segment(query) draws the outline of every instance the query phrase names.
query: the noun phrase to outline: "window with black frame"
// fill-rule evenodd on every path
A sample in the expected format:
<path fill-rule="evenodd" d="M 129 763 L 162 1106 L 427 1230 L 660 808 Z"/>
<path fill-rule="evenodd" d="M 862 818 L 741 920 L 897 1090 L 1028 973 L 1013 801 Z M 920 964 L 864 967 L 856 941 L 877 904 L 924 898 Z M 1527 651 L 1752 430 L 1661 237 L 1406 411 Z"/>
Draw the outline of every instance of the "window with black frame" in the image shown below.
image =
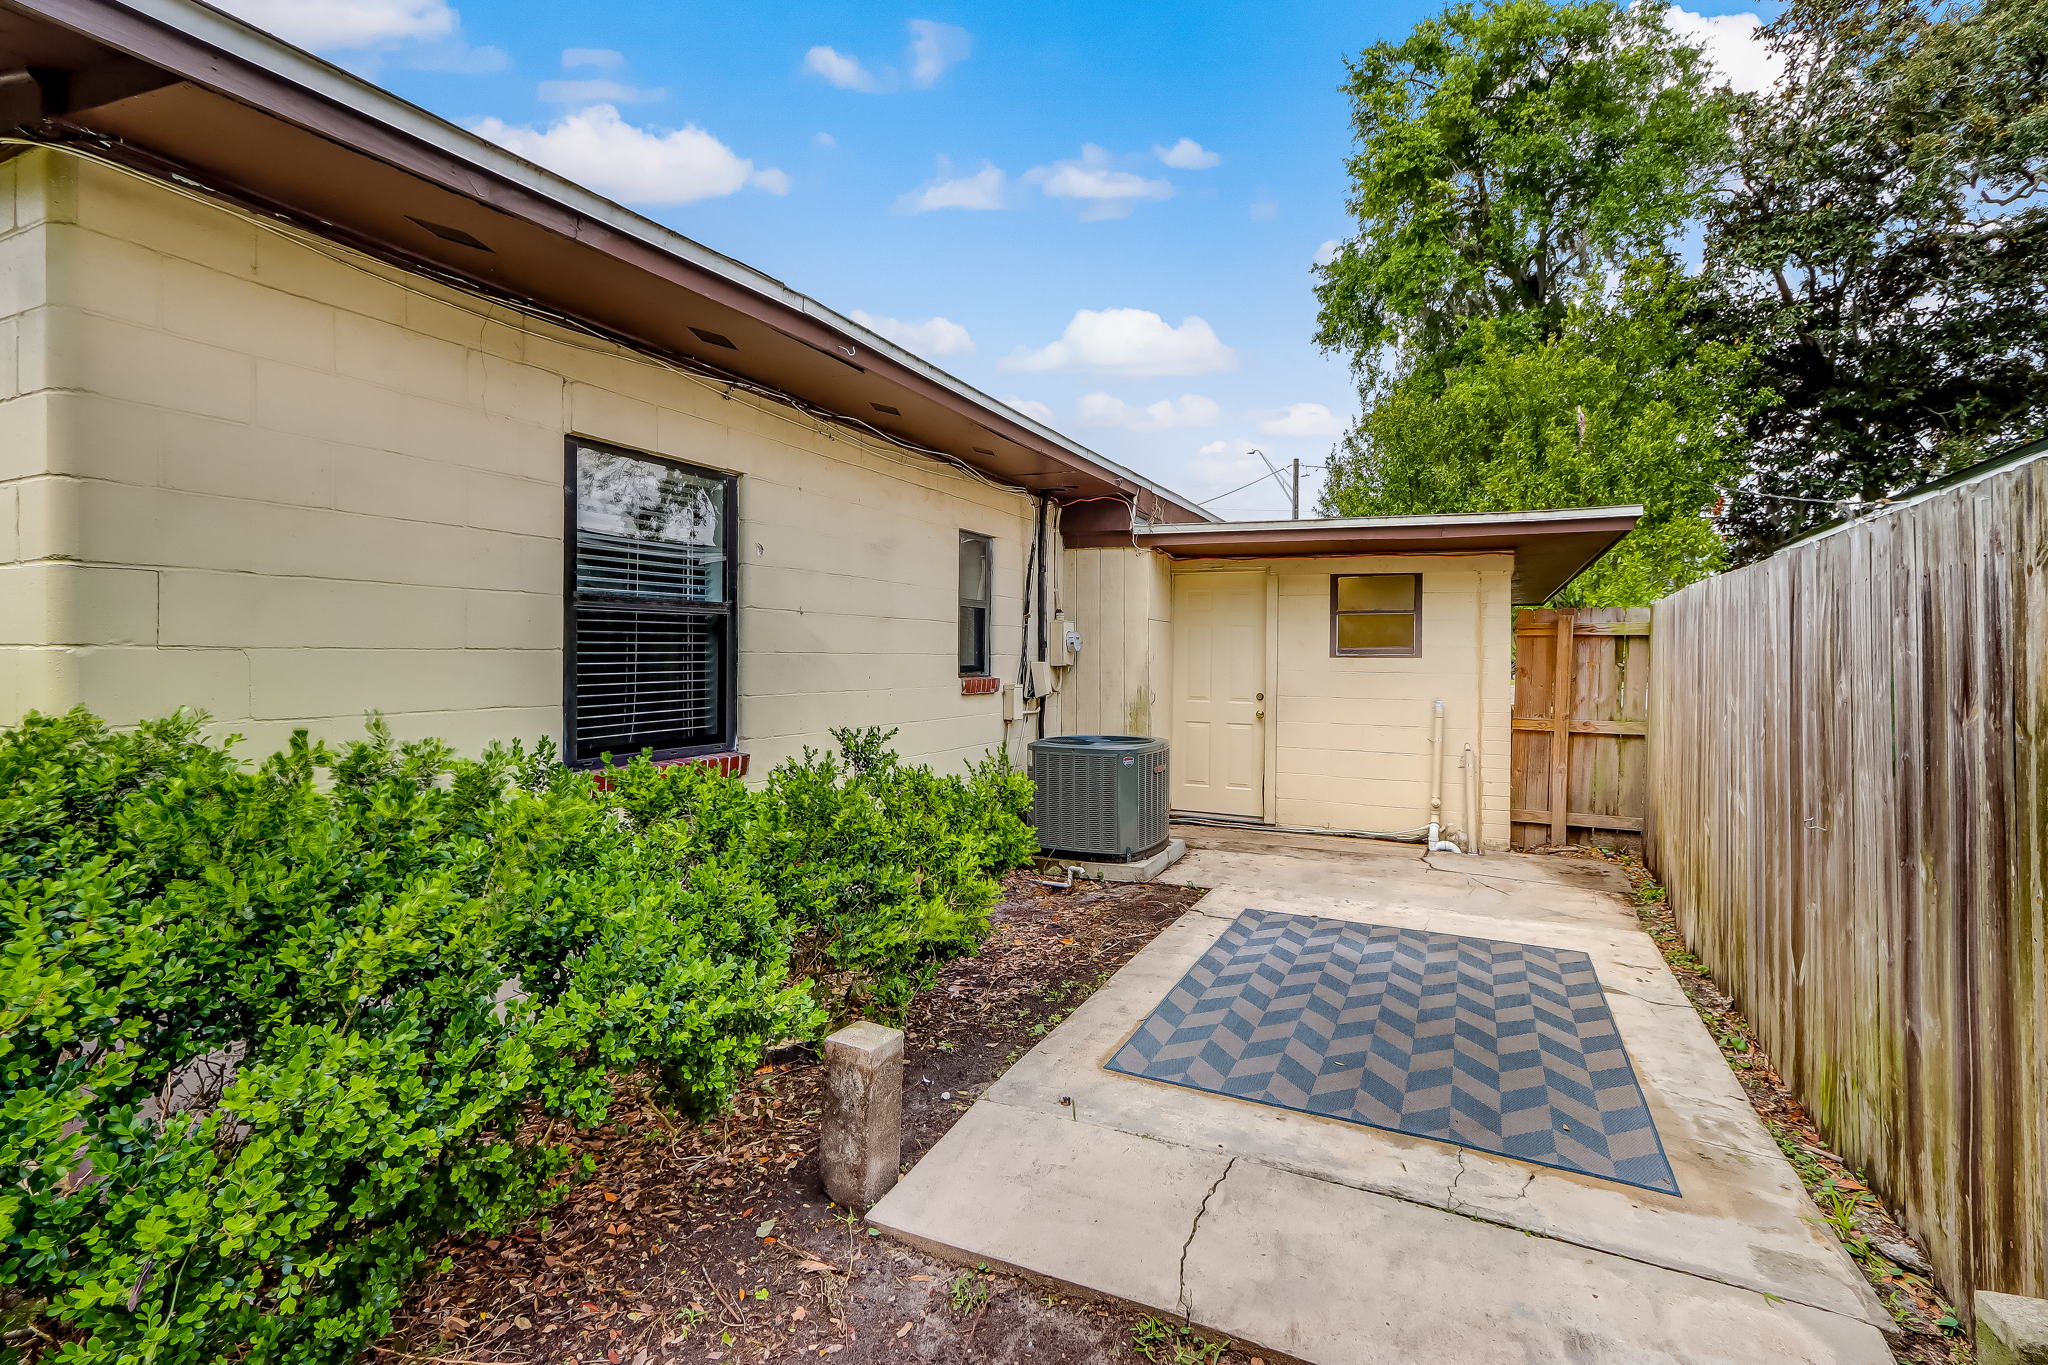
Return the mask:
<path fill-rule="evenodd" d="M 733 476 L 574 438 L 568 450 L 571 503 L 565 651 L 566 750 L 570 762 L 592 763 L 609 754 L 622 761 L 650 749 L 660 758 L 726 750 L 734 744 L 734 568 L 732 552 L 736 481 Z"/>
<path fill-rule="evenodd" d="M 985 676 L 991 672 L 991 634 L 993 559 L 993 542 L 990 537 L 962 530 L 959 534 L 959 579 L 958 660 L 960 677 Z"/>

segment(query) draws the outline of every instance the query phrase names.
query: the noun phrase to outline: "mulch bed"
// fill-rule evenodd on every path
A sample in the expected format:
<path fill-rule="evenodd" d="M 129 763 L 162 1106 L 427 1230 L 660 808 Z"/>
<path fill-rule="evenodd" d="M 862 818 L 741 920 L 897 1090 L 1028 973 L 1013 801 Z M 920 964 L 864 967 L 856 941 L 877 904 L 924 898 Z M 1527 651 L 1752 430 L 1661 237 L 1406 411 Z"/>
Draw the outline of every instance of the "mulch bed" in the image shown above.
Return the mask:
<path fill-rule="evenodd" d="M 392 1334 L 364 1360 L 469 1365 L 667 1365 L 671 1362 L 1010 1362 L 1051 1365 L 1144 1360 L 1206 1364 L 1255 1360 L 1136 1312 L 1056 1294 L 1017 1279 L 943 1263 L 884 1239 L 821 1194 L 815 1150 L 822 1068 L 806 1054 L 764 1064 L 725 1117 L 703 1126 L 677 1127 L 649 1105 L 628 1104 L 612 1127 L 579 1136 L 582 1171 L 548 1215 L 503 1238 L 456 1240 L 438 1249 L 439 1266 L 416 1286 Z M 913 1163 L 964 1113 L 973 1098 L 1202 894 L 1176 886 L 1083 883 L 1071 890 L 1050 889 L 1021 874 L 1010 877 L 982 954 L 947 965 L 914 1007 L 907 1028 L 904 1160 Z"/>
<path fill-rule="evenodd" d="M 1828 1147 L 1819 1129 L 1755 1039 L 1744 1017 L 1687 947 L 1663 891 L 1639 861 L 1628 855 L 1588 849 L 1555 849 L 1555 853 L 1600 857 L 1624 867 L 1634 885 L 1637 914 L 1723 1053 L 1764 1124 L 1805 1185 L 1817 1208 L 1817 1220 L 1832 1229 L 1894 1317 L 1897 1330 L 1888 1336 L 1895 1358 L 1904 1365 L 1968 1365 L 1974 1354 L 1954 1311 L 1935 1279 L 1924 1249 L 1843 1157 Z"/>

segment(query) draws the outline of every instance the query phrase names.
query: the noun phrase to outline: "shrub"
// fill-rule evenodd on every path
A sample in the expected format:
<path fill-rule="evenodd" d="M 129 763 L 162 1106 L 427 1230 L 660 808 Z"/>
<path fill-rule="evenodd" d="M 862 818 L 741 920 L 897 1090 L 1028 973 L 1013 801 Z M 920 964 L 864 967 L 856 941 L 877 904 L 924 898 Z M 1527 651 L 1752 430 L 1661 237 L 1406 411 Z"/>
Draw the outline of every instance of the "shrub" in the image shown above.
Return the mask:
<path fill-rule="evenodd" d="M 189 713 L 115 733 L 84 712 L 29 719 L 0 739 L 0 1166 L 16 1174 L 0 1190 L 0 1296 L 27 1298 L 62 1341 L 65 1362 L 340 1362 L 381 1333 L 427 1248 L 447 1233 L 498 1232 L 552 1197 L 568 1155 L 548 1134 L 605 1120 L 624 1078 L 643 1078 L 685 1115 L 714 1114 L 772 1040 L 816 1035 L 828 1018 L 813 990 L 845 1009 L 900 1010 L 939 960 L 976 947 L 997 889 L 991 873 L 1030 855 L 1029 784 L 1001 758 L 952 779 L 897 762 L 880 731 L 837 733 L 843 758 L 810 753 L 775 770 L 762 791 L 704 769 L 633 763 L 599 785 L 558 765 L 548 744 L 459 760 L 435 740 L 399 745 L 374 721 L 366 739 L 334 750 L 301 737 L 254 768 L 205 738 Z"/>
<path fill-rule="evenodd" d="M 1038 845 L 1028 821 L 1031 785 L 1000 751 L 974 765 L 962 779 L 901 763 L 887 747 L 896 731 L 834 730 L 839 756 L 810 749 L 775 769 L 759 792 L 711 770 L 656 769 L 642 759 L 614 774 L 611 797 L 635 828 L 668 831 L 700 856 L 743 863 L 775 899 L 788 922 L 796 973 L 814 981 L 831 1000 L 834 1016 L 899 1017 L 939 963 L 977 948 L 1000 888 L 992 873 L 1027 861 Z"/>
<path fill-rule="evenodd" d="M 65 1361 L 344 1360 L 381 1330 L 426 1249 L 447 1231 L 495 1231 L 542 1202 L 566 1155 L 523 1122 L 535 1112 L 589 1124 L 605 1118 L 620 1074 L 647 1073 L 694 1113 L 713 1110 L 773 1039 L 814 1032 L 820 1018 L 805 989 L 787 981 L 788 950 L 772 902 L 736 867 L 678 859 L 671 840 L 635 837 L 580 779 L 529 792 L 508 783 L 515 753 L 459 762 L 436 742 L 395 745 L 381 727 L 336 753 L 304 740 L 249 770 L 180 715 L 122 735 L 79 713 L 30 719 L 0 741 L 0 1165 L 22 1174 L 0 1196 L 0 1283 L 38 1300 L 70 1334 Z"/>
<path fill-rule="evenodd" d="M 990 871 L 1023 862 L 1037 846 L 1023 815 L 1030 805 L 1030 785 L 1000 754 L 982 762 L 965 780 L 938 777 L 926 768 L 904 766 L 884 747 L 894 731 L 834 731 L 845 760 L 808 750 L 770 774 L 762 817 L 748 826 L 750 860 L 792 921 L 798 970 L 808 976 L 840 979 L 838 1013 L 899 1018 L 916 992 L 929 984 L 937 964 L 978 947 L 1000 888 Z"/>

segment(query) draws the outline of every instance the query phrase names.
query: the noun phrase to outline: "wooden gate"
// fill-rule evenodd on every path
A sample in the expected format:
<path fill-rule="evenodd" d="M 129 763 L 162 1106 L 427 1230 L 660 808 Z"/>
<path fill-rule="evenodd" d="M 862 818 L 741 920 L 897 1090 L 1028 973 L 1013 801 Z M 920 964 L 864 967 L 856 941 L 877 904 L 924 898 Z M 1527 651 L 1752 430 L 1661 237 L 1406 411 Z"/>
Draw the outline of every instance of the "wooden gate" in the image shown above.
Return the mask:
<path fill-rule="evenodd" d="M 1647 729 L 1652 659 L 1649 609 L 1526 609 L 1517 614 L 1512 755 L 1511 760 L 1513 843 L 1524 848 L 1576 843 L 1608 845 L 1640 852 L 1648 799 Z"/>

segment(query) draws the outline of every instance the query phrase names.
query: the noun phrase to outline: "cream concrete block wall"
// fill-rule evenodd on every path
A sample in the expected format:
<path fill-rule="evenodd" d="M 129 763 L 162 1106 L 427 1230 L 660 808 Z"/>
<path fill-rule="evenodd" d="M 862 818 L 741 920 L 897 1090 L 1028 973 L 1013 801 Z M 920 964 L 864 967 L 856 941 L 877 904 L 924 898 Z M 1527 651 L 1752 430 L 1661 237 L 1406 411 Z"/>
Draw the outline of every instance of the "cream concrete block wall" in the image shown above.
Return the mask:
<path fill-rule="evenodd" d="M 365 711 L 382 710 L 401 735 L 439 734 L 466 751 L 493 739 L 561 734 L 564 439 L 574 434 L 738 474 L 739 739 L 760 772 L 842 725 L 898 726 L 901 753 L 948 767 L 1024 734 L 1001 720 L 1000 698 L 960 696 L 955 653 L 958 530 L 996 538 L 996 656 L 1017 657 L 1031 502 L 930 459 L 874 446 L 771 403 L 735 393 L 323 244 L 309 243 L 156 185 L 56 153 L 34 152 L 0 166 L 0 341 L 27 340 L 21 363 L 0 365 L 0 574 L 5 574 L 0 720 L 83 702 L 118 723 L 192 704 L 266 749 L 300 725 L 334 737 L 359 733 Z"/>
<path fill-rule="evenodd" d="M 1166 734 L 1170 726 L 1171 684 L 1171 565 L 1165 556 L 1149 549 L 1113 548 L 1066 549 L 1062 558 L 1061 589 L 1056 602 L 1082 633 L 1084 648 L 1061 682 L 1059 733 Z"/>
<path fill-rule="evenodd" d="M 42 186 L 33 174 L 23 179 L 24 157 L 0 163 L 0 715 L 16 714 L 45 692 L 43 659 L 29 647 L 73 629 L 59 603 L 59 581 L 73 572 L 73 566 L 38 563 L 24 551 L 24 540 L 40 539 L 34 527 L 24 536 L 23 518 L 38 516 L 43 499 L 34 491 L 50 479 L 44 396 L 23 384 L 38 384 L 39 363 L 20 364 L 21 344 L 25 333 L 32 349 L 38 344 L 47 292 L 46 255 Z M 119 628 L 133 629 L 132 616 Z M 114 591 L 102 584 L 94 590 Z"/>
<path fill-rule="evenodd" d="M 1488 847 L 1506 847 L 1509 841 L 1510 759 L 1512 692 L 1512 554 L 1473 556 L 1400 555 L 1177 562 L 1174 572 L 1263 569 L 1276 580 L 1276 616 L 1268 631 L 1278 650 L 1272 671 L 1278 688 L 1266 709 L 1272 785 L 1267 804 L 1277 824 L 1333 829 L 1398 831 L 1426 823 L 1430 781 L 1428 736 L 1432 701 L 1445 703 L 1444 824 L 1463 826 L 1461 752 L 1472 744 L 1480 772 L 1483 839 Z M 1423 590 L 1420 656 L 1410 658 L 1330 656 L 1330 577 L 1347 573 L 1421 573 Z"/>

